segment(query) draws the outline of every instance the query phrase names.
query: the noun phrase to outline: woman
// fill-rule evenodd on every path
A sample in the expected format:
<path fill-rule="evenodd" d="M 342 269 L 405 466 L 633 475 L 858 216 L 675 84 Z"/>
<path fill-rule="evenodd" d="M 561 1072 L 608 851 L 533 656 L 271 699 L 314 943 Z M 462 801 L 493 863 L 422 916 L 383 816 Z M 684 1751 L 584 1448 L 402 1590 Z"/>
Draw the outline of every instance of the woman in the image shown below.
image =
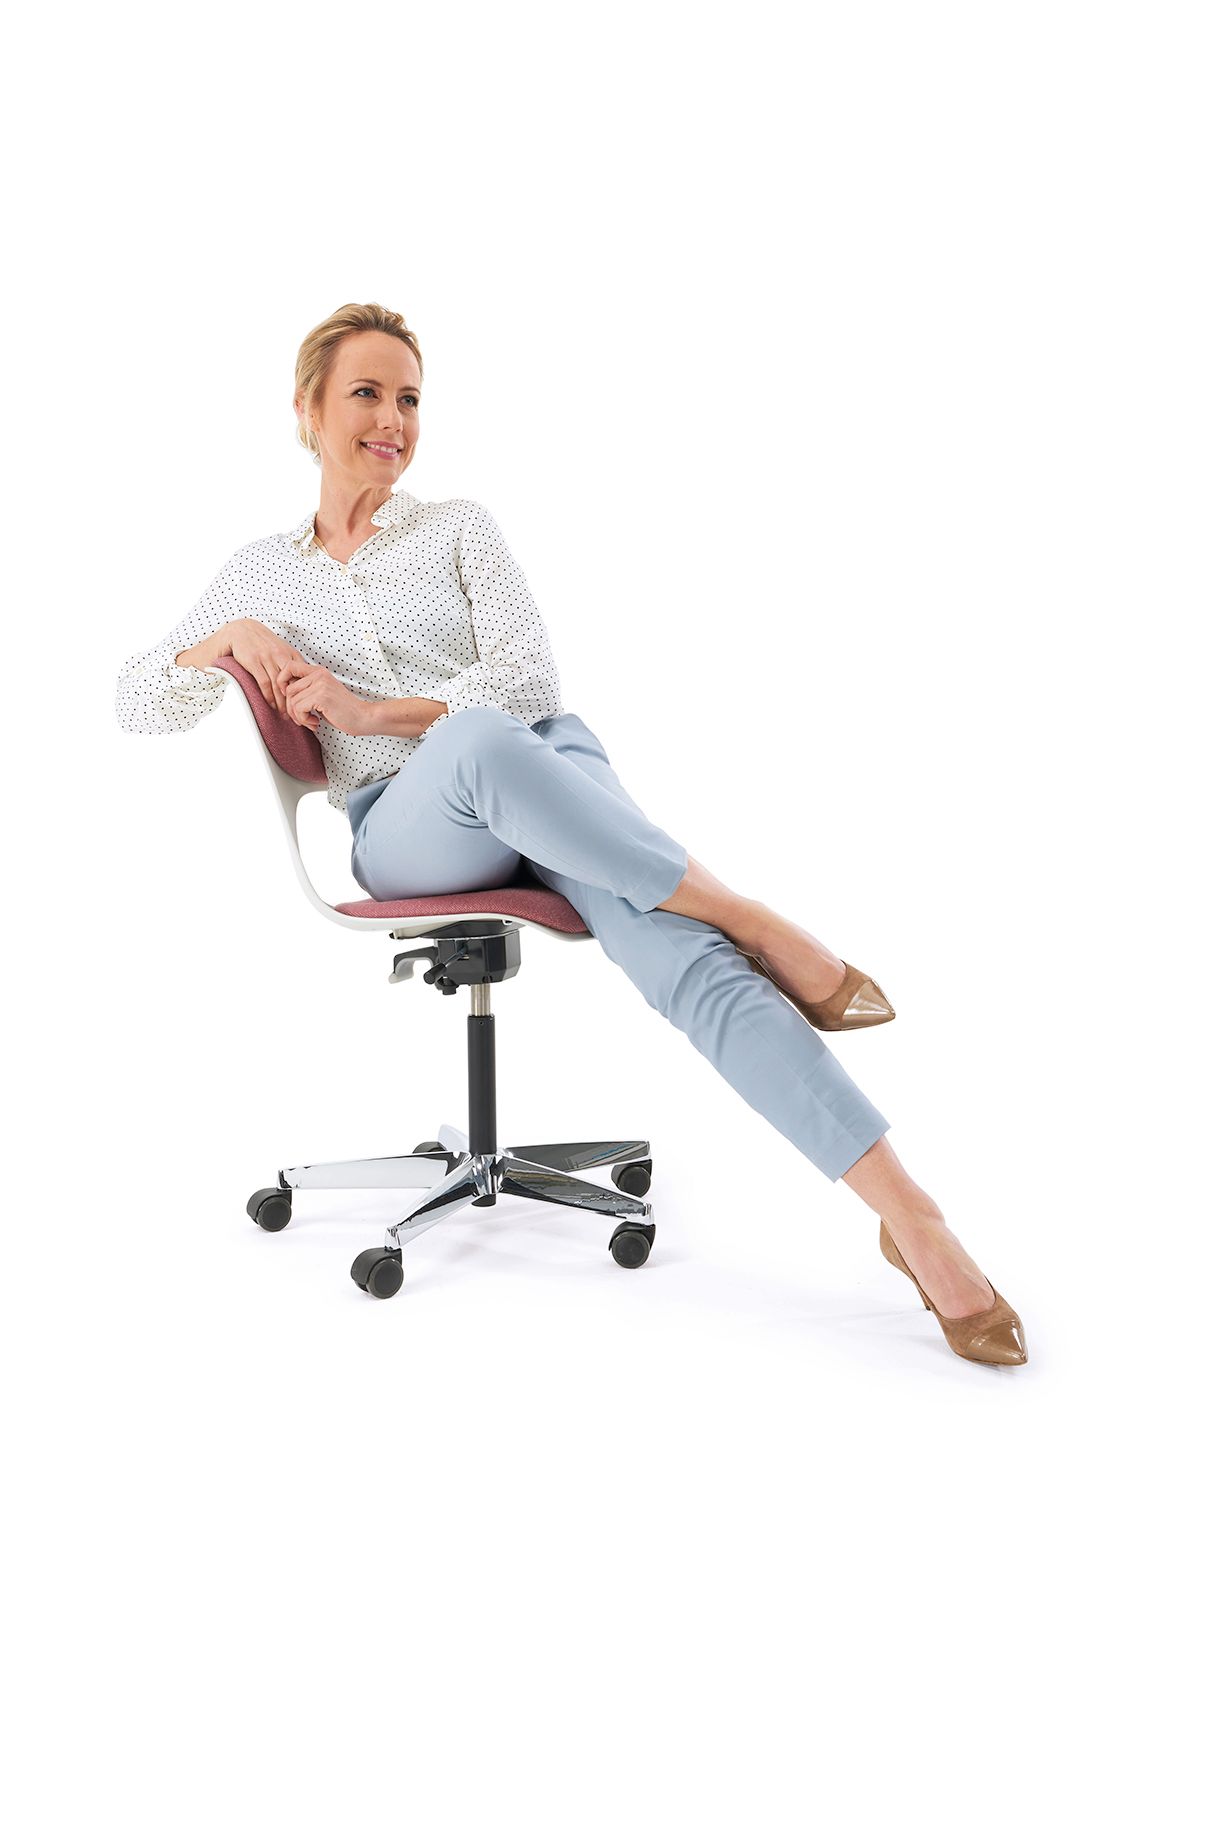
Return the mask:
<path fill-rule="evenodd" d="M 294 401 L 299 439 L 322 469 L 319 509 L 292 530 L 243 546 L 226 565 L 188 617 L 158 646 L 125 662 L 116 694 L 119 724 L 132 732 L 166 733 L 191 727 L 220 702 L 228 676 L 214 661 L 230 654 L 254 676 L 270 705 L 319 736 L 333 803 L 350 817 L 354 877 L 377 900 L 507 885 L 524 866 L 571 902 L 608 955 L 739 1093 L 833 1181 L 841 1179 L 879 1215 L 882 1252 L 913 1280 L 956 1354 L 977 1362 L 1017 1365 L 1027 1360 L 1023 1327 L 886 1144 L 887 1121 L 853 1082 L 815 1031 L 879 1025 L 895 1015 L 877 983 L 760 902 L 734 894 L 645 816 L 624 791 L 597 737 L 562 704 L 548 637 L 525 580 L 489 511 L 472 500 L 421 501 L 396 487 L 418 445 L 422 366 L 418 342 L 400 315 L 373 304 L 344 306 L 309 333 L 298 353 Z"/>

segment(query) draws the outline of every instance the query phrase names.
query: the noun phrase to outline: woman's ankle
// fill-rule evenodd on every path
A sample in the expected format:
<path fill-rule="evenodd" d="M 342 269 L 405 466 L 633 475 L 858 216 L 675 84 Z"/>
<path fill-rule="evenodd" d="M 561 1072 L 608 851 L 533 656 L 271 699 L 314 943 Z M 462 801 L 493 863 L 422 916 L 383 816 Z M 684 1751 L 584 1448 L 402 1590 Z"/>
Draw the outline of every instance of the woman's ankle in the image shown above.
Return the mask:
<path fill-rule="evenodd" d="M 951 1237 L 945 1218 L 938 1206 L 927 1198 L 917 1203 L 907 1203 L 893 1210 L 891 1214 L 882 1216 L 893 1239 L 900 1245 L 902 1241 L 939 1240 Z"/>

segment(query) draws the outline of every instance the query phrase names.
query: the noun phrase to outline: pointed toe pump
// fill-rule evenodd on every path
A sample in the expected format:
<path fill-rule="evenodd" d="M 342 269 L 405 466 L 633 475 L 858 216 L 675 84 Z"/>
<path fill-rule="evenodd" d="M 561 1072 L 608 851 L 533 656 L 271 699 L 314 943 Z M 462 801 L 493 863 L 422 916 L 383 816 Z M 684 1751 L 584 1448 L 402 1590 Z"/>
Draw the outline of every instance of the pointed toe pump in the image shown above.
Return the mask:
<path fill-rule="evenodd" d="M 884 1221 L 880 1217 L 880 1247 L 887 1260 L 913 1282 L 926 1308 L 934 1314 L 950 1347 L 961 1358 L 986 1364 L 1019 1365 L 1026 1363 L 1028 1356 L 1023 1326 L 1015 1311 L 992 1285 L 994 1301 L 982 1311 L 959 1317 L 944 1317 L 928 1299 L 896 1246 Z"/>
<path fill-rule="evenodd" d="M 775 985 L 817 1030 L 835 1031 L 874 1026 L 892 1020 L 897 1013 L 875 980 L 845 961 L 845 975 L 838 989 L 820 1003 L 803 1003 L 788 991 L 759 957 L 738 948 L 740 954 L 759 972 Z"/>

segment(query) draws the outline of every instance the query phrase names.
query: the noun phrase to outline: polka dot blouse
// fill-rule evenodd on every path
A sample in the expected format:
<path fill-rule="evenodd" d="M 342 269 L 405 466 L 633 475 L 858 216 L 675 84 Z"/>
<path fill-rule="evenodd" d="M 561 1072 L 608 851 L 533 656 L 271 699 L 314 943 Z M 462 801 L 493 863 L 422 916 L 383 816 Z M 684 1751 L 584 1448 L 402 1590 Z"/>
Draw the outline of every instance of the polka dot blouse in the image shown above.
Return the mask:
<path fill-rule="evenodd" d="M 531 723 L 564 711 L 548 636 L 525 579 L 490 511 L 467 498 L 427 502 L 398 489 L 371 517 L 375 530 L 344 564 L 329 556 L 315 536 L 313 510 L 293 530 L 247 543 L 232 556 L 189 614 L 159 645 L 126 660 L 119 675 L 115 710 L 122 730 L 162 735 L 191 728 L 221 703 L 229 678 L 223 670 L 176 666 L 175 657 L 235 618 L 254 618 L 364 699 L 423 697 L 447 703 L 447 716 L 474 706 L 496 706 Z M 317 732 L 329 781 L 328 802 L 344 812 L 347 793 L 396 771 L 425 737 L 351 736 L 322 720 Z"/>

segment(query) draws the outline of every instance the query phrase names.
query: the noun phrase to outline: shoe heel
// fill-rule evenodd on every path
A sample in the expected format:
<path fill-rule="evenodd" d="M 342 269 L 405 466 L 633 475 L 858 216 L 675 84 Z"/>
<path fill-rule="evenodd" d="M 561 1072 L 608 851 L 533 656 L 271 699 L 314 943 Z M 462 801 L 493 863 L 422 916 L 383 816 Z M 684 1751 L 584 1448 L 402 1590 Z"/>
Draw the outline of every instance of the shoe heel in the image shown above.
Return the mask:
<path fill-rule="evenodd" d="M 926 1297 L 915 1277 L 904 1260 L 889 1233 L 885 1221 L 880 1219 L 880 1248 L 889 1262 L 912 1282 L 927 1311 L 932 1310 L 932 1306 Z"/>

